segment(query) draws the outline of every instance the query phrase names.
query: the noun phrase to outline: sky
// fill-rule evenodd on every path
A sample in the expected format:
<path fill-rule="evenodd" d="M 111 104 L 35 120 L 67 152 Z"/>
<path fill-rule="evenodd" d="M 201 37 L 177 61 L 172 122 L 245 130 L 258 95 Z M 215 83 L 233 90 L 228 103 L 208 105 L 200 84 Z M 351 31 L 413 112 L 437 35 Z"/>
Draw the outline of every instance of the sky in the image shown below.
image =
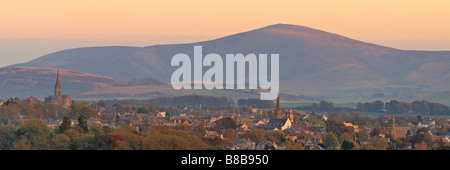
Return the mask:
<path fill-rule="evenodd" d="M 300 25 L 342 35 L 353 39 L 406 50 L 450 50 L 450 0 L 373 0 L 273 0 L 194 0 L 190 1 L 182 0 L 41 0 L 0 0 L 0 67 L 12 64 L 26 62 L 46 54 L 66 49 L 90 46 L 107 46 L 111 45 L 134 46 L 148 46 L 156 44 L 186 43 L 208 40 L 255 29 L 278 23 Z"/>

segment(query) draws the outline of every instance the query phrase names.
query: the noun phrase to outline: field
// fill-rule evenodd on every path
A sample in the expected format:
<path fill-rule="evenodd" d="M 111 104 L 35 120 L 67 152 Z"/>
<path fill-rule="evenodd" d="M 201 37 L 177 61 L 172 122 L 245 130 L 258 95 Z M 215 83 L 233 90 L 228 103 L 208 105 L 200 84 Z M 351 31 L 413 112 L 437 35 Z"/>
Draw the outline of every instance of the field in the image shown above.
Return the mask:
<path fill-rule="evenodd" d="M 280 104 L 282 108 L 294 108 L 300 106 L 308 106 L 315 102 L 318 104 L 321 102 L 319 101 L 281 101 L 281 104 Z M 333 101 L 333 105 L 336 107 L 343 107 L 356 108 L 356 103 L 350 103 L 352 102 L 346 103 L 334 103 Z"/>

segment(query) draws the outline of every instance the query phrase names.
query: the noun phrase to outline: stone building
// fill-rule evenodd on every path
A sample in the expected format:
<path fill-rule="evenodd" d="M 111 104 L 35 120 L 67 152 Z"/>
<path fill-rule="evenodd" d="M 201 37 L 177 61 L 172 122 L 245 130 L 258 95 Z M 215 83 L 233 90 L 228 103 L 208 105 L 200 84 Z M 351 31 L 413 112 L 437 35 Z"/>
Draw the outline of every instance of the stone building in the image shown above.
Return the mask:
<path fill-rule="evenodd" d="M 44 103 L 49 104 L 47 103 L 51 103 L 64 106 L 67 107 L 71 105 L 72 103 L 72 101 L 69 95 L 62 95 L 62 89 L 60 84 L 59 75 L 59 70 L 57 70 L 57 78 L 56 83 L 54 89 L 54 95 L 46 97 L 44 100 Z"/>

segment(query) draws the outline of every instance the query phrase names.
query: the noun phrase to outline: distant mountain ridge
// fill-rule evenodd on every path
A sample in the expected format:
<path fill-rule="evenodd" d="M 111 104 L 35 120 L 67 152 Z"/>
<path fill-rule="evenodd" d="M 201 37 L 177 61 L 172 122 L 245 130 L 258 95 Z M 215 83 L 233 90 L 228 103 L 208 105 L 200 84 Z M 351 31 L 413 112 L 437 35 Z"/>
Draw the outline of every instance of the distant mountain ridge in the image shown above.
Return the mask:
<path fill-rule="evenodd" d="M 364 88 L 404 87 L 424 85 L 440 89 L 448 89 L 450 82 L 450 51 L 425 51 L 401 50 L 355 40 L 339 35 L 302 26 L 283 24 L 277 24 L 212 40 L 194 43 L 180 44 L 158 45 L 143 47 L 125 47 L 121 46 L 101 47 L 89 47 L 64 50 L 46 55 L 26 63 L 13 65 L 7 67 L 33 67 L 62 68 L 94 74 L 118 79 L 127 80 L 138 78 L 155 78 L 164 82 L 169 82 L 172 72 L 178 68 L 169 66 L 172 56 L 178 53 L 185 53 L 192 57 L 194 45 L 203 45 L 203 55 L 210 53 L 217 53 L 224 57 L 228 53 L 280 54 L 280 86 L 284 88 L 307 89 L 341 89 Z"/>
<path fill-rule="evenodd" d="M 218 91 L 204 90 L 175 90 L 169 84 L 160 82 L 159 80 L 153 78 L 133 79 L 128 81 L 102 76 L 65 69 L 59 69 L 59 77 L 63 95 L 70 95 L 74 100 L 97 99 L 128 98 L 149 98 L 194 95 L 214 96 L 238 98 L 255 98 L 259 97 L 256 91 L 242 90 L 222 90 Z M 33 96 L 41 100 L 50 95 L 53 95 L 56 78 L 57 69 L 51 68 L 25 67 L 6 67 L 0 69 L 0 98 L 7 99 L 17 97 L 24 99 L 30 96 Z M 298 97 L 292 95 L 289 97 Z"/>
<path fill-rule="evenodd" d="M 7 67 L 5 68 L 0 68 L 0 97 L 17 97 L 24 98 L 29 96 L 33 96 L 40 99 L 53 94 L 54 87 L 56 82 L 56 75 L 57 69 L 51 68 L 25 67 Z M 70 95 L 78 93 L 88 89 L 105 87 L 110 86 L 123 85 L 127 84 L 127 81 L 86 73 L 64 69 L 59 69 L 60 82 L 62 87 L 62 92 L 64 95 L 68 94 Z"/>

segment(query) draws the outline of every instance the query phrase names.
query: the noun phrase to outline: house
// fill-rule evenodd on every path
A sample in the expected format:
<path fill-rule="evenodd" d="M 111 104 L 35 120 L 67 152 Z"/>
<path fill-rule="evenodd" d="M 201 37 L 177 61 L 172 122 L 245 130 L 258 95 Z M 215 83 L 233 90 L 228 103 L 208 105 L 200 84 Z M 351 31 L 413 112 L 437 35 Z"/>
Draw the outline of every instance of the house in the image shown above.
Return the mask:
<path fill-rule="evenodd" d="M 264 126 L 266 124 L 265 121 L 266 120 L 255 120 L 254 122 L 254 126 Z"/>
<path fill-rule="evenodd" d="M 223 135 L 216 131 L 208 131 L 207 129 L 205 136 L 205 137 L 209 138 L 213 138 L 220 137 L 222 139 L 223 139 Z"/>
<path fill-rule="evenodd" d="M 408 133 L 409 130 L 412 136 L 412 131 L 411 127 L 395 127 L 395 129 L 396 137 L 401 138 L 405 138 L 407 133 Z"/>
<path fill-rule="evenodd" d="M 245 131 L 250 130 L 246 124 L 238 124 L 238 128 L 244 130 Z"/>
<path fill-rule="evenodd" d="M 419 129 L 425 127 L 432 126 L 430 125 L 435 125 L 435 121 L 422 121 L 424 122 L 419 122 L 419 124 L 417 125 Z"/>
<path fill-rule="evenodd" d="M 232 142 L 233 146 L 233 150 L 254 150 L 256 145 L 257 144 L 249 139 L 237 139 Z"/>
<path fill-rule="evenodd" d="M 217 117 L 211 116 L 210 121 L 212 123 L 213 123 L 223 118 L 224 118 L 222 114 L 221 115 Z"/>
<path fill-rule="evenodd" d="M 263 128 L 266 130 L 279 130 L 283 131 L 292 127 L 292 123 L 291 122 L 288 118 L 283 118 L 285 119 L 271 119 L 268 124 Z"/>
<path fill-rule="evenodd" d="M 166 117 L 166 112 L 158 112 L 157 117 L 162 117 L 162 118 Z"/>
<path fill-rule="evenodd" d="M 348 123 L 344 122 L 343 123 L 346 127 L 350 127 L 354 132 L 359 132 L 358 125 L 353 125 L 352 123 Z"/>
<path fill-rule="evenodd" d="M 58 128 L 62 122 L 61 120 L 55 120 L 57 121 L 49 120 L 43 120 L 44 123 L 52 130 L 54 130 Z"/>
<path fill-rule="evenodd" d="M 173 123 L 179 125 L 184 125 L 188 126 L 191 125 L 191 121 L 190 123 L 189 119 L 185 118 L 178 118 L 176 119 L 172 119 Z"/>
<path fill-rule="evenodd" d="M 265 141 L 258 143 L 256 147 L 256 150 L 277 150 L 277 146 L 275 142 L 269 141 Z"/>
<path fill-rule="evenodd" d="M 312 143 L 311 139 L 309 139 L 305 142 L 304 146 L 305 150 L 310 150 L 311 149 L 315 146 L 313 142 Z"/>
<path fill-rule="evenodd" d="M 288 139 L 292 141 L 296 141 L 298 137 L 297 136 L 287 135 L 286 134 L 286 139 Z"/>
<path fill-rule="evenodd" d="M 370 138 L 356 138 L 356 142 L 358 142 L 359 143 L 361 147 L 363 147 L 367 146 L 370 140 Z"/>
<path fill-rule="evenodd" d="M 303 143 L 305 143 L 304 145 L 304 149 L 307 150 L 325 150 L 317 144 L 322 143 L 321 139 L 313 138 L 309 138 Z"/>
<path fill-rule="evenodd" d="M 31 96 L 27 98 L 23 100 L 22 99 L 22 104 L 27 105 L 33 105 L 38 103 L 42 103 L 43 102 L 38 99 L 32 96 Z"/>
<path fill-rule="evenodd" d="M 325 150 L 325 149 L 318 145 L 314 146 L 311 150 Z"/>
<path fill-rule="evenodd" d="M 256 114 L 257 114 L 258 111 L 257 108 L 251 108 L 251 113 Z"/>

